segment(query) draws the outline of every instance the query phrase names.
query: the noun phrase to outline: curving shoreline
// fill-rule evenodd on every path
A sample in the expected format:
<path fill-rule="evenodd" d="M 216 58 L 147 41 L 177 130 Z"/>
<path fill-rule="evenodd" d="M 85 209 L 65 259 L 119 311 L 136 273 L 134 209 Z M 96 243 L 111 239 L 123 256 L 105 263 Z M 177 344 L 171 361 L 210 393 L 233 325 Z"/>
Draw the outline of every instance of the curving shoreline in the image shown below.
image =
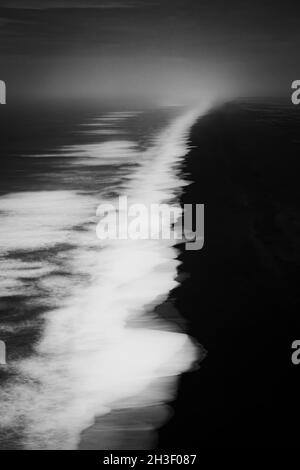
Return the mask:
<path fill-rule="evenodd" d="M 191 150 L 182 165 L 182 171 L 193 183 L 185 187 L 180 203 L 205 203 L 205 242 L 203 250 L 190 253 L 181 249 L 179 275 L 184 280 L 172 293 L 173 306 L 186 318 L 188 334 L 192 334 L 209 352 L 199 369 L 185 374 L 181 378 L 177 399 L 172 405 L 174 416 L 160 431 L 158 446 L 162 449 L 198 449 L 204 447 L 288 447 L 297 445 L 299 415 L 297 386 L 299 370 L 291 362 L 291 344 L 298 329 L 297 273 L 299 264 L 296 196 L 298 186 L 296 172 L 299 150 L 299 113 L 285 102 L 246 100 L 224 104 L 211 111 L 194 125 L 190 138 Z"/>

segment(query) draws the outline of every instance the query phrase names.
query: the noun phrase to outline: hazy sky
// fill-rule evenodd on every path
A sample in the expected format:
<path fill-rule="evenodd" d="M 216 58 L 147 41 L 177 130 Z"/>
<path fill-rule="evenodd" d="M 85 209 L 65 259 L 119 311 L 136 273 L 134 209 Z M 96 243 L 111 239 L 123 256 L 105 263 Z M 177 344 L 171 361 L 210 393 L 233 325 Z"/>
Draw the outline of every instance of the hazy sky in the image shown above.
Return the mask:
<path fill-rule="evenodd" d="M 203 95 L 245 94 L 258 92 L 271 93 L 281 90 L 289 94 L 291 81 L 300 78 L 300 62 L 298 58 L 300 47 L 300 2 L 293 0 L 275 2 L 271 0 L 250 1 L 238 0 L 60 0 L 0 0 L 0 79 L 6 80 L 9 93 L 24 96 L 71 98 L 136 97 L 174 104 Z"/>

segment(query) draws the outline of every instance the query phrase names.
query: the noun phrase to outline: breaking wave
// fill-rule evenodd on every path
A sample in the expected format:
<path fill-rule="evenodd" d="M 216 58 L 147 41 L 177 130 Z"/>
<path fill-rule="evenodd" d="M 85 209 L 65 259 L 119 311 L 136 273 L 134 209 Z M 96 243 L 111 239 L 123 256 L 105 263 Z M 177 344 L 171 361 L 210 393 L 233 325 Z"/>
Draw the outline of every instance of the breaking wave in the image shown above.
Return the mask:
<path fill-rule="evenodd" d="M 2 426 L 19 430 L 23 447 L 31 449 L 74 449 L 79 447 L 83 430 L 93 425 L 97 417 L 97 448 L 120 448 L 120 426 L 126 434 L 126 424 L 120 414 L 107 424 L 108 417 L 117 410 L 152 410 L 141 418 L 137 426 L 150 432 L 168 418 L 167 402 L 171 400 L 176 392 L 177 376 L 191 367 L 198 355 L 197 347 L 187 335 L 175 330 L 174 325 L 153 315 L 154 307 L 164 301 L 172 289 L 178 285 L 176 278 L 179 263 L 174 240 L 117 240 L 101 242 L 96 237 L 95 209 L 99 201 L 90 195 L 67 191 L 48 191 L 39 193 L 26 193 L 21 198 L 10 194 L 2 202 L 3 208 L 13 215 L 13 222 L 21 224 L 19 244 L 21 248 L 46 247 L 54 243 L 72 242 L 72 272 L 87 272 L 89 281 L 66 279 L 53 268 L 53 260 L 41 260 L 37 263 L 6 260 L 7 264 L 17 262 L 18 280 L 12 274 L 5 279 L 7 289 L 27 291 L 20 272 L 20 267 L 25 271 L 29 269 L 44 288 L 57 292 L 58 300 L 57 305 L 45 313 L 42 337 L 35 346 L 33 355 L 28 358 L 16 360 L 11 366 L 14 376 L 1 391 L 1 404 Z M 126 184 L 123 191 L 133 202 L 175 204 L 178 191 L 186 182 L 177 174 L 176 165 L 188 150 L 187 138 L 189 129 L 201 112 L 197 109 L 178 118 L 158 136 L 152 146 L 143 152 L 140 164 Z M 83 222 L 84 217 L 88 228 L 84 231 L 75 231 L 74 226 Z M 9 246 L 14 243 L 6 231 L 3 236 Z M 105 438 L 108 427 L 112 441 L 108 444 Z M 43 215 L 46 221 L 40 220 L 45 207 L 53 208 Z M 132 149 L 126 141 L 125 151 L 130 153 Z M 120 144 L 112 142 L 106 144 L 120 148 Z M 92 154 L 97 156 L 97 148 L 93 145 Z M 151 444 L 148 440 L 141 445 L 146 448 Z M 7 231 L 12 219 L 8 219 Z"/>

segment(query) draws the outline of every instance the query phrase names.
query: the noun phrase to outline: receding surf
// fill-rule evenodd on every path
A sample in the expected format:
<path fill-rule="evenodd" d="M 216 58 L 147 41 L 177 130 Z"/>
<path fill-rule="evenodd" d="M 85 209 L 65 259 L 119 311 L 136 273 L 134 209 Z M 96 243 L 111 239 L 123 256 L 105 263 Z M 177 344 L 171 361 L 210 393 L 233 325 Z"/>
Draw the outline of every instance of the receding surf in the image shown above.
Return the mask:
<path fill-rule="evenodd" d="M 72 244 L 72 272 L 89 273 L 89 282 L 70 276 L 65 283 L 66 295 L 60 296 L 59 285 L 64 276 L 52 277 L 52 286 L 44 279 L 45 287 L 58 289 L 58 304 L 43 315 L 44 324 L 41 338 L 34 348 L 34 354 L 27 358 L 16 360 L 13 365 L 14 375 L 2 390 L 2 427 L 19 429 L 23 449 L 86 449 L 151 448 L 155 442 L 155 430 L 171 415 L 167 403 L 175 397 L 178 375 L 188 370 L 197 359 L 199 352 L 193 340 L 169 322 L 153 315 L 153 308 L 167 298 L 171 290 L 179 284 L 176 278 L 178 264 L 175 240 L 107 240 L 103 244 L 96 236 L 96 207 L 99 202 L 89 194 L 67 191 L 50 193 L 44 192 L 39 195 L 57 205 L 58 211 L 52 209 L 45 233 L 36 234 L 36 241 L 28 237 L 28 242 L 47 246 L 46 239 L 56 235 L 55 228 L 58 219 L 62 227 L 74 226 L 75 211 L 78 216 L 77 224 L 85 217 L 86 229 L 66 233 L 67 229 L 59 230 Z M 186 183 L 177 172 L 176 165 L 188 151 L 188 132 L 202 110 L 196 109 L 178 118 L 155 138 L 152 145 L 143 151 L 136 168 L 123 186 L 122 193 L 132 200 L 145 204 L 152 202 L 176 205 L 178 190 Z M 15 214 L 21 202 L 13 196 L 8 196 L 4 206 L 9 202 Z M 32 224 L 36 215 L 31 209 L 33 194 L 25 197 Z M 118 147 L 136 156 L 138 149 L 126 142 L 122 147 L 118 142 Z M 60 210 L 66 196 L 68 203 L 68 215 L 64 219 Z M 37 274 L 48 267 L 40 264 L 30 268 Z M 85 152 L 72 148 L 71 152 L 85 159 Z M 97 147 L 93 146 L 92 158 L 97 158 Z M 62 236 L 62 244 L 67 240 Z M 109 120 L 114 122 L 116 115 Z M 113 140 L 111 146 L 117 147 Z"/>

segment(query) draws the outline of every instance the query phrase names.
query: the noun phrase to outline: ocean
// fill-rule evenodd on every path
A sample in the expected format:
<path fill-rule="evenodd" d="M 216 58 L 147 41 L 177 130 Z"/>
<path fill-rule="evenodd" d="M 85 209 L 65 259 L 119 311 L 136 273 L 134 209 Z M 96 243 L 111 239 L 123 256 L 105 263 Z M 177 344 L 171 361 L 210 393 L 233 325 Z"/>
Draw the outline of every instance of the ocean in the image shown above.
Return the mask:
<path fill-rule="evenodd" d="M 190 128 L 204 108 L 191 111 L 179 108 L 146 109 L 86 108 L 63 106 L 38 107 L 30 106 L 24 110 L 1 111 L 1 129 L 0 256 L 1 262 L 0 339 L 6 343 L 7 364 L 0 366 L 1 394 L 1 422 L 0 449 L 89 449 L 152 448 L 155 444 L 155 429 L 170 418 L 168 402 L 176 396 L 177 378 L 183 372 L 190 369 L 199 358 L 199 347 L 175 322 L 158 317 L 154 312 L 154 307 L 163 302 L 177 285 L 178 251 L 174 240 L 99 240 L 96 234 L 97 208 L 101 203 L 115 201 L 119 195 L 127 195 L 131 201 L 146 204 L 153 202 L 177 206 L 181 190 L 187 182 L 178 172 L 178 165 L 189 149 L 188 136 Z"/>

